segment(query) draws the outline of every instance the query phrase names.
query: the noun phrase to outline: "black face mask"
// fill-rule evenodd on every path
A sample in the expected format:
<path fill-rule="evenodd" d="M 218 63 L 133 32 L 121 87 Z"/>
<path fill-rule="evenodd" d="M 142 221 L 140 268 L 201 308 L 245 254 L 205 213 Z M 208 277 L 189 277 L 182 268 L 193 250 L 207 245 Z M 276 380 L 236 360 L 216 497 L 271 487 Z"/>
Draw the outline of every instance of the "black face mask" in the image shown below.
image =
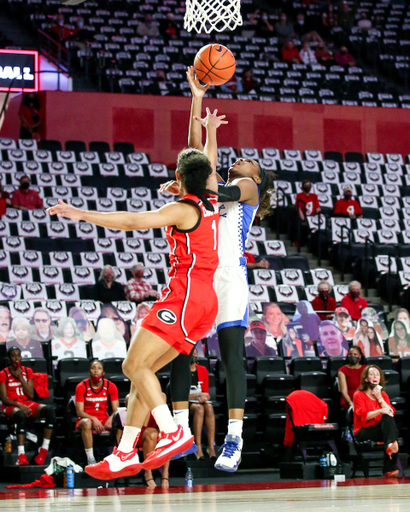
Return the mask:
<path fill-rule="evenodd" d="M 302 188 L 303 192 L 308 193 L 311 191 L 311 186 L 309 185 L 304 185 Z"/>
<path fill-rule="evenodd" d="M 359 362 L 359 358 L 355 356 L 348 356 L 347 359 L 347 364 L 354 365 L 355 365 Z"/>
<path fill-rule="evenodd" d="M 193 364 L 197 364 L 198 360 L 198 357 L 194 356 L 192 356 L 191 363 Z"/>
<path fill-rule="evenodd" d="M 369 387 L 372 389 L 373 389 L 377 386 L 379 385 L 377 384 L 373 384 L 375 383 L 368 382 Z"/>
<path fill-rule="evenodd" d="M 23 182 L 20 186 L 21 189 L 23 190 L 27 190 L 29 188 L 30 184 L 29 182 Z"/>

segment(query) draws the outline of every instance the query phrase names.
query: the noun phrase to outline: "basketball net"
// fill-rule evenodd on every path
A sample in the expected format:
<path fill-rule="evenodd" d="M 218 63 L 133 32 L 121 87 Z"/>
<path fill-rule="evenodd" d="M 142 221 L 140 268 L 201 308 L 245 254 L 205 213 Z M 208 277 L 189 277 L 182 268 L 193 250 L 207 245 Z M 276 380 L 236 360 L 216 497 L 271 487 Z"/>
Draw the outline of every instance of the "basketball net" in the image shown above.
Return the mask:
<path fill-rule="evenodd" d="M 240 0 L 186 0 L 186 13 L 184 19 L 184 28 L 189 32 L 193 30 L 199 33 L 204 32 L 209 33 L 214 30 L 220 32 L 227 30 L 233 31 L 237 26 L 241 26 L 243 22 L 240 12 Z"/>

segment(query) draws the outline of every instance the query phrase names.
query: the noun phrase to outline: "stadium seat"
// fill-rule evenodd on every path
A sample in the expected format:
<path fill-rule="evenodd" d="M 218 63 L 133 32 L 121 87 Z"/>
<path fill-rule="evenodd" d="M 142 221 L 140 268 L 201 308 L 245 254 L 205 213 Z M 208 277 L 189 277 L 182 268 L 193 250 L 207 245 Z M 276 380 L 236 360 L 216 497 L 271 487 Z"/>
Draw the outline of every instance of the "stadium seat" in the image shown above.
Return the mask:
<path fill-rule="evenodd" d="M 290 373 L 294 376 L 295 380 L 301 373 L 312 372 L 322 372 L 323 370 L 321 359 L 317 357 L 298 357 L 292 359 L 290 363 Z"/>

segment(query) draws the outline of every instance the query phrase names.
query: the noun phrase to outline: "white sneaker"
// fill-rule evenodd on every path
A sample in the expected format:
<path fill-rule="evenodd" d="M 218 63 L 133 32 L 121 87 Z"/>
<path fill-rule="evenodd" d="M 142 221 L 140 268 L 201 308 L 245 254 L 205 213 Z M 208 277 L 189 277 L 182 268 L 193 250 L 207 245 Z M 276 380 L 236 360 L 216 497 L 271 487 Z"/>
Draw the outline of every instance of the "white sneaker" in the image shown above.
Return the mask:
<path fill-rule="evenodd" d="M 114 448 L 113 453 L 97 464 L 87 465 L 85 468 L 85 472 L 94 478 L 102 480 L 108 480 L 123 477 L 133 476 L 139 473 L 142 468 L 142 465 L 139 460 L 137 448 L 128 453 L 121 452 L 116 448 Z"/>
<path fill-rule="evenodd" d="M 221 448 L 222 452 L 218 458 L 215 464 L 215 468 L 223 471 L 230 472 L 235 472 L 238 468 L 241 461 L 241 453 L 243 445 L 243 441 L 240 437 L 231 435 L 226 435 L 224 443 Z"/>

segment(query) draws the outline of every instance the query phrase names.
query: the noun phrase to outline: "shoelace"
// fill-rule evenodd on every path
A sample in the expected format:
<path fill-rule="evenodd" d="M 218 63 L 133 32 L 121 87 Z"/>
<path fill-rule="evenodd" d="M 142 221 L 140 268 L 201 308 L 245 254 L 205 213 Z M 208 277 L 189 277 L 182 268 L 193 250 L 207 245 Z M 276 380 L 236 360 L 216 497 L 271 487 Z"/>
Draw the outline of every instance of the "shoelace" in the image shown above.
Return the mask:
<path fill-rule="evenodd" d="M 223 452 L 223 456 L 232 457 L 238 449 L 238 444 L 233 442 L 227 442 L 229 443 L 225 443 L 222 447 Z"/>

